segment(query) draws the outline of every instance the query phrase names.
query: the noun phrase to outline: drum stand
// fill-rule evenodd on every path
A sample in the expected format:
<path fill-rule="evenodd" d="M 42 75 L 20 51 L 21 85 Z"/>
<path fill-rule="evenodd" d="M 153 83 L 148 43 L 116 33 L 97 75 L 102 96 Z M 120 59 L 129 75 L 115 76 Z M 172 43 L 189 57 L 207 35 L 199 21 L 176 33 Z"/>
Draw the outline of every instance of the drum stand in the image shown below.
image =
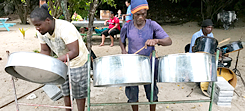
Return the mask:
<path fill-rule="evenodd" d="M 143 105 L 160 104 L 168 104 L 185 103 L 193 103 L 206 102 L 210 102 L 209 107 L 209 111 L 212 111 L 212 107 L 214 96 L 215 87 L 215 83 L 213 82 L 211 82 L 212 84 L 211 96 L 210 99 L 191 100 L 184 100 L 168 101 L 161 101 L 155 102 L 153 101 L 154 81 L 155 83 L 154 76 L 154 69 L 155 63 L 156 53 L 154 50 L 152 53 L 152 78 L 151 89 L 151 93 L 150 102 L 143 102 L 127 103 L 90 103 L 90 66 L 91 62 L 90 57 L 90 53 L 88 56 L 88 84 L 87 95 L 88 93 L 87 98 L 87 111 L 90 111 L 90 107 L 93 106 L 101 106 L 118 105 Z M 216 58 L 216 64 L 217 66 L 219 55 L 219 51 L 217 51 Z"/>
<path fill-rule="evenodd" d="M 245 82 L 241 75 L 240 71 L 237 69 L 237 67 L 239 56 L 240 50 L 239 50 L 237 55 L 236 60 L 235 68 L 232 70 L 236 75 L 240 77 L 244 86 L 245 86 Z"/>
<path fill-rule="evenodd" d="M 69 55 L 67 53 L 66 57 L 67 56 L 68 71 L 69 81 L 70 93 L 71 107 L 63 106 L 58 106 L 44 105 L 33 104 L 23 103 L 18 103 L 18 99 L 16 94 L 16 90 L 15 85 L 14 78 L 12 75 L 12 82 L 14 91 L 15 99 L 16 107 L 17 111 L 21 111 L 19 109 L 19 105 L 34 106 L 38 106 L 47 107 L 56 108 L 69 109 L 73 110 L 73 104 L 72 91 L 71 82 L 70 67 Z M 40 88 L 43 86 L 44 86 L 43 84 Z M 9 57 L 9 52 L 8 55 Z"/>

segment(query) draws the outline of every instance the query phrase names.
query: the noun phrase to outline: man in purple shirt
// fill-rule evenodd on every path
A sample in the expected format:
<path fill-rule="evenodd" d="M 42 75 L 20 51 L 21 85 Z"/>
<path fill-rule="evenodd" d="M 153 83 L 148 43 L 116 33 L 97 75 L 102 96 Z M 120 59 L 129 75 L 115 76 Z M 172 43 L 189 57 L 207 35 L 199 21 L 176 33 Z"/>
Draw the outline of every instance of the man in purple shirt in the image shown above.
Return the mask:
<path fill-rule="evenodd" d="M 148 7 L 148 4 L 146 0 L 132 0 L 131 3 L 132 10 L 131 11 L 133 14 L 133 20 L 128 23 L 127 23 L 122 27 L 120 37 L 121 37 L 119 41 L 120 42 L 120 46 L 123 54 L 132 54 L 134 53 L 146 45 L 147 45 L 147 49 L 144 49 L 137 54 L 148 56 L 151 56 L 152 51 L 156 49 L 154 47 L 156 44 L 164 46 L 167 46 L 172 44 L 172 40 L 170 38 L 167 34 L 158 23 L 149 19 L 146 19 Z M 128 99 L 128 102 L 138 102 L 138 95 L 139 91 L 138 86 L 127 86 L 125 90 L 126 95 Z M 150 83 L 149 85 L 144 85 L 145 90 L 147 99 L 150 101 L 151 87 Z M 158 96 L 157 98 L 158 90 L 158 89 L 156 85 L 156 82 L 154 82 L 154 86 L 153 101 L 158 101 Z M 156 104 L 152 105 L 150 105 L 150 111 L 155 111 Z M 132 107 L 133 111 L 138 111 L 138 105 L 132 105 Z M 126 50 L 126 38 L 128 38 L 128 53 Z M 157 69 L 157 65 L 156 63 L 155 72 L 155 81 L 157 76 L 156 76 L 158 71 Z"/>

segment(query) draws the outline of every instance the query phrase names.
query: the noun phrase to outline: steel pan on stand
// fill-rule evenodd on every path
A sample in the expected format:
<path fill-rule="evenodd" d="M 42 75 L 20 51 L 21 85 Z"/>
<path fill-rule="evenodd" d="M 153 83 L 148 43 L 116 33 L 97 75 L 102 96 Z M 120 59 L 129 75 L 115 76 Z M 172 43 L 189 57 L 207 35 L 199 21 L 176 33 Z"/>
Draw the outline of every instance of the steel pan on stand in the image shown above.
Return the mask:
<path fill-rule="evenodd" d="M 225 45 L 219 48 L 223 49 L 222 50 L 222 54 L 227 54 L 238 51 L 244 48 L 243 47 L 243 46 L 241 41 L 237 41 L 233 42 L 229 44 Z"/>
<path fill-rule="evenodd" d="M 215 54 L 218 43 L 218 41 L 214 38 L 213 37 L 201 36 L 203 37 L 199 37 L 197 38 L 193 47 L 193 52 L 207 52 L 205 53 Z"/>
<path fill-rule="evenodd" d="M 151 76 L 152 74 L 151 79 L 152 77 L 151 86 L 151 97 L 149 102 L 144 102 L 128 103 L 129 102 L 122 103 L 124 102 L 116 103 L 90 103 L 90 80 L 89 76 L 90 78 L 90 72 L 89 74 L 90 70 L 88 73 L 88 98 L 87 105 L 88 111 L 90 111 L 90 106 L 99 106 L 116 105 L 143 105 L 160 104 L 170 104 L 185 103 L 189 103 L 206 102 L 210 102 L 209 109 L 209 111 L 213 110 L 212 109 L 213 98 L 211 96 L 211 99 L 207 99 L 195 100 L 185 100 L 169 101 L 162 101 L 154 102 L 153 99 L 153 87 L 154 89 L 153 85 L 155 81 L 152 79 L 154 79 L 153 72 L 154 74 L 155 55 L 155 51 L 153 51 L 152 54 L 152 69 Z M 211 93 L 213 96 L 214 90 L 213 92 L 214 86 L 213 88 L 214 84 L 212 87 L 212 91 Z M 219 51 L 216 52 L 219 53 Z M 199 53 L 202 54 L 204 53 Z"/>
<path fill-rule="evenodd" d="M 60 84 L 64 83 L 66 78 L 67 78 L 67 72 L 68 70 L 67 65 L 66 65 L 62 62 L 59 60 L 49 56 L 42 54 L 30 52 L 14 52 L 9 55 L 8 61 L 6 66 L 5 67 L 5 71 L 11 75 L 18 78 L 28 81 L 36 83 L 45 84 Z"/>
<path fill-rule="evenodd" d="M 178 54 L 172 54 L 160 57 L 159 59 L 158 74 L 158 82 L 200 82 L 213 81 L 217 81 L 217 76 L 216 67 L 215 56 L 211 54 L 207 53 L 182 53 Z"/>
<path fill-rule="evenodd" d="M 121 54 L 117 55 L 105 56 L 94 59 L 93 63 L 94 67 L 93 72 L 93 83 L 95 87 L 102 87 L 121 86 L 133 86 L 140 85 L 151 84 L 151 72 L 150 59 L 148 56 L 144 56 L 135 54 Z"/>
<path fill-rule="evenodd" d="M 72 90 L 71 86 L 70 69 L 70 65 L 69 56 L 70 55 L 66 54 L 67 58 L 67 62 L 68 66 L 67 66 L 62 62 L 59 60 L 49 56 L 42 54 L 30 52 L 19 52 L 11 53 L 9 56 L 9 51 L 6 51 L 8 55 L 8 61 L 6 66 L 5 69 L 6 72 L 12 75 L 12 81 L 14 90 L 16 107 L 17 111 L 19 111 L 19 105 L 34 106 L 39 106 L 56 108 L 73 109 Z M 62 84 L 64 83 L 68 73 L 69 77 L 70 94 L 71 102 L 71 107 L 65 106 L 59 106 L 43 105 L 37 104 L 19 103 L 18 100 L 16 92 L 15 83 L 13 77 L 13 76 L 24 80 L 36 83 L 47 84 Z M 37 89 L 44 87 L 42 86 Z"/>

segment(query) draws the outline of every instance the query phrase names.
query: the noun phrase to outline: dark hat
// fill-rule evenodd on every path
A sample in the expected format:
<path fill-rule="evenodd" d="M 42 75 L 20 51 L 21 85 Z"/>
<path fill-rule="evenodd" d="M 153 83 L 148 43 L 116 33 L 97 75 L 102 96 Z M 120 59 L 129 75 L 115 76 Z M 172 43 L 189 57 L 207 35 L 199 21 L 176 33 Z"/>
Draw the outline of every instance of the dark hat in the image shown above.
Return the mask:
<path fill-rule="evenodd" d="M 114 12 L 112 11 L 110 11 L 110 14 L 114 14 Z"/>
<path fill-rule="evenodd" d="M 203 21 L 201 25 L 201 27 L 213 26 L 213 23 L 211 19 L 207 19 Z"/>

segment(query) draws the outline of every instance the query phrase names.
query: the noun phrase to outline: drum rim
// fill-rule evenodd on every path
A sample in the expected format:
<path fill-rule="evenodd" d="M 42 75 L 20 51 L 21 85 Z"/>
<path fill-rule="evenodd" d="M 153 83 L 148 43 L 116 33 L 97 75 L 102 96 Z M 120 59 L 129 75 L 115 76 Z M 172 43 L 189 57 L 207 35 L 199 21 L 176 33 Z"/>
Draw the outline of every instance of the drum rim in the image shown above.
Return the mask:
<path fill-rule="evenodd" d="M 150 59 L 150 57 L 148 56 L 136 54 L 118 54 L 114 55 L 110 55 L 106 56 L 98 57 L 95 59 L 94 60 L 94 61 L 104 58 L 114 57 L 125 56 L 137 56 L 144 57 Z"/>
<path fill-rule="evenodd" d="M 228 59 L 232 61 L 233 59 L 230 57 L 224 57 L 223 62 L 225 59 L 226 58 L 230 58 Z M 223 59 L 221 58 L 217 59 L 220 61 Z"/>
<path fill-rule="evenodd" d="M 159 56 L 158 59 L 169 56 L 176 56 L 179 55 L 177 56 L 182 55 L 195 55 L 193 54 L 198 55 L 206 55 L 206 54 L 210 56 L 214 56 L 214 54 L 206 53 L 207 52 L 203 53 L 182 53 L 172 54 L 168 54 L 163 56 Z"/>
<path fill-rule="evenodd" d="M 242 42 L 240 41 L 235 41 L 233 42 L 222 46 L 219 48 L 224 48 L 224 46 L 227 46 L 232 45 L 236 43 L 238 44 L 242 44 Z M 241 49 L 242 49 L 242 48 L 241 47 Z"/>

